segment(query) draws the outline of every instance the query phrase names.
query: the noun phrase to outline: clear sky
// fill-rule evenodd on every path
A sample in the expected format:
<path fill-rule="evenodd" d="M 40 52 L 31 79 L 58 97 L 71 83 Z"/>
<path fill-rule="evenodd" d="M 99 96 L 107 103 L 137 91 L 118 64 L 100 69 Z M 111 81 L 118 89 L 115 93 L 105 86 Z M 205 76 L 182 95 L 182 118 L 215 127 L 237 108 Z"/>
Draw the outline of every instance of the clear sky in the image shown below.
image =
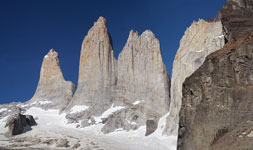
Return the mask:
<path fill-rule="evenodd" d="M 117 58 L 127 40 L 129 32 L 132 29 L 141 33 L 146 29 L 150 29 L 160 41 L 163 60 L 171 77 L 172 66 L 174 57 L 179 46 L 179 42 L 185 31 L 191 24 L 193 20 L 213 18 L 225 2 L 225 0 L 134 0 L 0 0 L 0 97 L 0 103 L 5 103 L 13 101 L 27 101 L 32 97 L 37 87 L 42 59 L 52 47 L 59 53 L 60 63 L 65 79 L 77 83 L 78 73 L 79 58 L 82 40 L 98 17 L 101 16 L 106 17 L 108 30 L 112 36 L 114 52 Z"/>

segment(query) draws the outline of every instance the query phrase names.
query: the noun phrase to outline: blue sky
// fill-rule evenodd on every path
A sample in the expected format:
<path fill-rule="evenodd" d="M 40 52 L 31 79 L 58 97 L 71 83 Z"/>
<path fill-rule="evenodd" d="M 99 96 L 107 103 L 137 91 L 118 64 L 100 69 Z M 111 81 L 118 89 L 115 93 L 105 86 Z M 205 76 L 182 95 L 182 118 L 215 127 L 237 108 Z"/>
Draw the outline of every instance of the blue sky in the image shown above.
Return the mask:
<path fill-rule="evenodd" d="M 226 0 L 130 0 L 56 0 L 0 0 L 0 69 L 0 103 L 5 103 L 13 101 L 27 101 L 32 97 L 36 89 L 38 83 L 41 64 L 44 56 L 52 47 L 59 53 L 60 63 L 65 79 L 77 83 L 79 59 L 81 44 L 84 37 L 93 23 L 100 16 L 107 18 L 107 26 L 112 38 L 114 51 L 117 58 L 127 39 L 130 30 L 132 29 L 141 33 L 147 29 L 150 29 L 160 41 L 163 60 L 171 77 L 172 66 L 174 57 L 179 46 L 179 42 L 185 31 L 191 24 L 193 20 L 214 18 Z"/>

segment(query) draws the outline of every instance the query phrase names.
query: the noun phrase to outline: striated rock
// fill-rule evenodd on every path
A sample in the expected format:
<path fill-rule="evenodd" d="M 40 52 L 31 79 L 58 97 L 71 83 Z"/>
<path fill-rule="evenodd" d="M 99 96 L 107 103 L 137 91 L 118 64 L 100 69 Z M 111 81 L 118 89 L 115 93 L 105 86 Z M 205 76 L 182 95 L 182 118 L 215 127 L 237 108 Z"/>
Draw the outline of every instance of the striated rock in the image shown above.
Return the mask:
<path fill-rule="evenodd" d="M 34 105 L 38 105 L 42 107 L 49 108 L 65 108 L 71 99 L 75 90 L 75 87 L 73 83 L 69 81 L 65 81 L 62 73 L 61 70 L 59 62 L 58 53 L 52 49 L 51 49 L 44 58 L 42 64 L 40 75 L 40 79 L 35 93 L 31 100 L 27 104 Z"/>
<path fill-rule="evenodd" d="M 169 104 L 169 77 L 166 69 L 163 63 L 160 50 L 160 44 L 151 31 L 146 31 L 139 36 L 137 32 L 131 31 L 126 44 L 119 56 L 118 62 L 114 57 L 111 38 L 107 30 L 105 19 L 101 16 L 89 31 L 83 42 L 81 52 L 79 74 L 78 87 L 70 104 L 68 106 L 66 119 L 67 118 L 69 122 L 78 122 L 81 120 L 83 127 L 97 123 L 103 123 L 105 124 L 102 130 L 104 133 L 108 133 L 120 128 L 127 130 L 136 129 L 140 126 L 145 125 L 147 120 L 152 119 L 157 120 L 168 112 Z M 103 114 L 105 111 L 105 117 Z"/>
<path fill-rule="evenodd" d="M 90 113 L 83 117 L 86 117 L 92 115 L 99 115 L 111 106 L 112 103 L 113 89 L 116 83 L 116 62 L 112 48 L 112 43 L 111 38 L 107 30 L 106 21 L 103 17 L 99 17 L 99 19 L 95 22 L 93 27 L 89 31 L 85 37 L 82 44 L 80 60 L 79 73 L 78 86 L 73 98 L 73 99 L 68 107 L 70 109 L 76 105 L 84 105 L 89 106 L 88 112 Z"/>
<path fill-rule="evenodd" d="M 227 131 L 227 130 L 220 130 L 218 137 L 216 134 L 217 140 L 215 140 L 215 144 L 212 145 L 212 149 L 217 150 L 236 150 L 245 149 L 245 150 L 253 148 L 253 139 L 252 141 L 253 135 L 253 123 L 252 121 L 248 121 L 246 122 L 240 123 L 237 127 L 228 132 L 224 132 Z M 224 131 L 222 132 L 220 131 Z"/>
<path fill-rule="evenodd" d="M 239 38 L 241 38 L 246 34 L 250 32 L 253 32 L 253 1 L 251 0 L 228 0 L 224 5 L 222 9 L 221 8 L 222 22 L 224 31 L 224 35 L 225 35 L 227 41 L 231 41 L 236 40 Z"/>
<path fill-rule="evenodd" d="M 140 35 L 136 32 L 130 31 L 129 37 L 125 46 L 120 54 L 118 59 L 117 76 L 117 84 L 115 90 L 114 103 L 117 105 L 122 105 L 126 108 L 119 111 L 105 121 L 105 125 L 102 131 L 106 133 L 114 130 L 118 128 L 122 128 L 126 130 L 133 129 L 137 129 L 139 126 L 146 125 L 146 121 L 152 118 L 158 119 L 164 115 L 168 112 L 169 104 L 169 77 L 166 69 L 164 65 L 162 60 L 159 41 L 151 31 L 147 30 Z"/>
<path fill-rule="evenodd" d="M 202 20 L 193 23 L 186 31 L 183 37 L 180 42 L 180 46 L 178 50 L 174 60 L 172 73 L 171 90 L 170 114 L 167 119 L 166 128 L 164 131 L 164 134 L 169 135 L 177 135 L 178 129 L 179 113 L 181 105 L 182 97 L 182 85 L 186 77 L 190 76 L 190 75 L 202 65 L 207 55 L 223 47 L 224 45 L 224 37 L 222 33 L 222 25 L 220 20 L 219 22 L 219 14 L 215 20 L 215 21 L 210 22 Z"/>
<path fill-rule="evenodd" d="M 244 141 L 238 137 L 244 129 L 241 125 L 253 121 L 253 59 L 253 33 L 247 35 L 243 38 L 238 39 L 235 41 L 227 43 L 224 48 L 217 51 L 209 55 L 202 66 L 188 78 L 185 81 L 183 85 L 183 93 L 182 106 L 180 112 L 178 150 L 190 150 L 192 149 L 196 150 L 229 149 L 253 149 L 253 139 L 248 137 Z M 249 136 L 252 135 L 248 132 L 252 129 L 252 124 L 247 126 L 245 130 Z"/>

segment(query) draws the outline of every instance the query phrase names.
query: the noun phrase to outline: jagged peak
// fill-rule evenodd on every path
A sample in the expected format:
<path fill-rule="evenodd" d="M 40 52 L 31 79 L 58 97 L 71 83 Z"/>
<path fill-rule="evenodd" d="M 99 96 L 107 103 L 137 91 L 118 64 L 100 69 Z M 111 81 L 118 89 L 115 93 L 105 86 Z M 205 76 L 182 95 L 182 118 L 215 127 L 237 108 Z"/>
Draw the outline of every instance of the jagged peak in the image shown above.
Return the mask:
<path fill-rule="evenodd" d="M 52 50 L 51 48 L 47 54 L 46 54 L 44 58 L 53 58 L 58 57 L 58 53 L 52 48 Z"/>
<path fill-rule="evenodd" d="M 100 16 L 97 20 L 98 21 L 94 22 L 94 24 L 92 28 L 103 28 L 107 29 L 106 24 L 106 19 L 104 17 Z"/>
<path fill-rule="evenodd" d="M 138 38 L 150 40 L 149 39 L 155 38 L 155 34 L 150 30 L 146 30 L 140 35 L 139 36 L 138 31 L 136 31 L 130 30 L 128 40 L 127 39 L 128 43 L 130 41 L 137 40 Z"/>
<path fill-rule="evenodd" d="M 126 41 L 135 40 L 139 37 L 138 31 L 130 30 L 128 38 L 128 40 Z"/>

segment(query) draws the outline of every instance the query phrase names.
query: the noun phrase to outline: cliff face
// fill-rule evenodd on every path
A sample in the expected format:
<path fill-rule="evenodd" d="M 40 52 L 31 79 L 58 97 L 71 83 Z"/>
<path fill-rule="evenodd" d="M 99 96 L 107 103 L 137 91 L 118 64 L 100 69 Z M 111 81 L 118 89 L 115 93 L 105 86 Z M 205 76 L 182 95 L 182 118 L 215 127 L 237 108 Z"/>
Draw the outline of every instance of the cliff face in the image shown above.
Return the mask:
<path fill-rule="evenodd" d="M 158 40 L 155 36 L 151 31 L 147 30 L 140 35 L 136 32 L 132 31 L 131 30 L 126 44 L 119 56 L 118 60 L 117 77 L 117 83 L 114 100 L 116 104 L 120 104 L 124 106 L 124 109 L 122 109 L 112 116 L 111 116 L 105 121 L 105 125 L 103 131 L 106 133 L 110 132 L 118 128 L 122 128 L 126 130 L 135 129 L 139 127 L 147 124 L 148 120 L 152 120 L 156 127 L 160 117 L 164 115 L 168 112 L 169 102 L 169 77 L 166 69 L 163 63 L 160 48 L 160 44 Z M 153 132 L 156 128 L 151 131 L 149 131 Z"/>
<path fill-rule="evenodd" d="M 208 56 L 204 63 L 195 73 L 185 80 L 183 87 L 183 101 L 180 113 L 179 134 L 178 149 L 191 150 L 191 149 L 198 150 L 207 149 L 205 150 L 213 149 L 218 141 L 219 145 L 223 136 L 228 136 L 240 124 L 253 121 L 253 113 L 252 109 L 253 105 L 253 58 L 253 35 L 241 40 L 246 42 L 239 43 L 237 42 L 228 43 L 224 48 Z M 243 148 L 244 150 L 247 146 L 251 146 L 249 149 L 253 148 L 250 143 L 245 145 L 239 143 L 238 145 L 228 145 L 223 142 L 223 148 L 219 146 L 221 149 L 238 149 Z M 230 137 L 230 139 L 239 137 L 242 133 L 238 133 L 235 137 Z M 244 136 L 245 140 L 249 140 L 250 137 Z M 251 143 L 253 142 L 251 137 Z"/>
<path fill-rule="evenodd" d="M 202 20 L 197 21 L 199 22 L 194 22 L 186 31 L 183 37 L 180 42 L 180 46 L 175 57 L 173 64 L 172 76 L 171 85 L 171 94 L 170 113 L 167 119 L 166 129 L 163 134 L 172 135 L 177 135 L 178 129 L 179 113 L 181 105 L 182 97 L 182 85 L 186 77 L 190 76 L 190 75 L 202 65 L 207 55 L 223 47 L 224 45 L 224 37 L 222 33 L 222 26 L 221 21 L 217 20 L 212 22 Z"/>
<path fill-rule="evenodd" d="M 31 100 L 27 102 L 31 105 L 36 105 L 47 108 L 59 108 L 61 109 L 65 108 L 72 98 L 73 94 L 75 90 L 75 86 L 72 82 L 68 81 L 65 81 L 62 73 L 61 70 L 59 62 L 58 53 L 52 49 L 51 49 L 44 58 L 42 64 L 40 74 L 40 79 L 35 93 Z"/>
<path fill-rule="evenodd" d="M 253 1 L 251 0 L 228 0 L 225 4 L 221 10 L 222 18 L 222 22 L 223 26 L 224 34 L 227 40 L 228 41 L 232 41 L 242 37 L 249 32 L 253 32 Z"/>
<path fill-rule="evenodd" d="M 102 130 L 104 133 L 108 133 L 120 128 L 127 130 L 140 128 L 139 127 L 145 125 L 148 120 L 152 120 L 154 125 L 157 126 L 159 118 L 168 112 L 169 102 L 169 77 L 162 60 L 159 41 L 151 31 L 146 31 L 140 35 L 136 32 L 131 31 L 126 44 L 119 56 L 118 62 L 114 57 L 111 38 L 107 30 L 105 18 L 100 17 L 93 27 L 89 30 L 88 34 L 84 39 L 81 52 L 80 61 L 78 86 L 73 98 L 73 99 L 68 106 L 67 113 L 67 117 L 70 122 L 77 122 L 81 121 L 83 127 L 94 124 L 104 123 L 105 124 Z M 83 108 L 83 109 L 77 112 L 73 113 L 73 110 L 78 107 Z M 157 128 L 152 126 L 153 129 L 149 131 L 151 133 Z M 110 112 L 110 114 L 105 116 L 105 112 Z"/>
<path fill-rule="evenodd" d="M 253 128 L 252 124 L 253 120 L 253 100 L 253 36 L 252 29 L 250 17 L 246 15 L 252 12 L 253 4 L 251 1 L 235 0 L 229 0 L 224 6 L 221 11 L 223 28 L 227 42 L 223 48 L 209 55 L 201 67 L 184 81 L 182 92 L 183 92 L 182 103 L 180 114 L 178 145 L 178 150 L 220 150 L 218 149 L 226 150 L 253 149 L 253 141 L 252 136 Z"/>
<path fill-rule="evenodd" d="M 85 37 L 82 44 L 80 60 L 79 69 L 79 73 L 78 84 L 77 89 L 74 95 L 73 99 L 68 107 L 70 108 L 76 105 L 83 105 L 90 106 L 94 107 L 94 113 L 102 113 L 105 109 L 109 108 L 112 102 L 112 89 L 114 85 L 115 87 L 116 81 L 116 73 L 115 69 L 116 65 L 116 60 L 115 60 L 112 48 L 112 42 L 106 26 L 106 21 L 104 18 L 100 17 Z"/>

